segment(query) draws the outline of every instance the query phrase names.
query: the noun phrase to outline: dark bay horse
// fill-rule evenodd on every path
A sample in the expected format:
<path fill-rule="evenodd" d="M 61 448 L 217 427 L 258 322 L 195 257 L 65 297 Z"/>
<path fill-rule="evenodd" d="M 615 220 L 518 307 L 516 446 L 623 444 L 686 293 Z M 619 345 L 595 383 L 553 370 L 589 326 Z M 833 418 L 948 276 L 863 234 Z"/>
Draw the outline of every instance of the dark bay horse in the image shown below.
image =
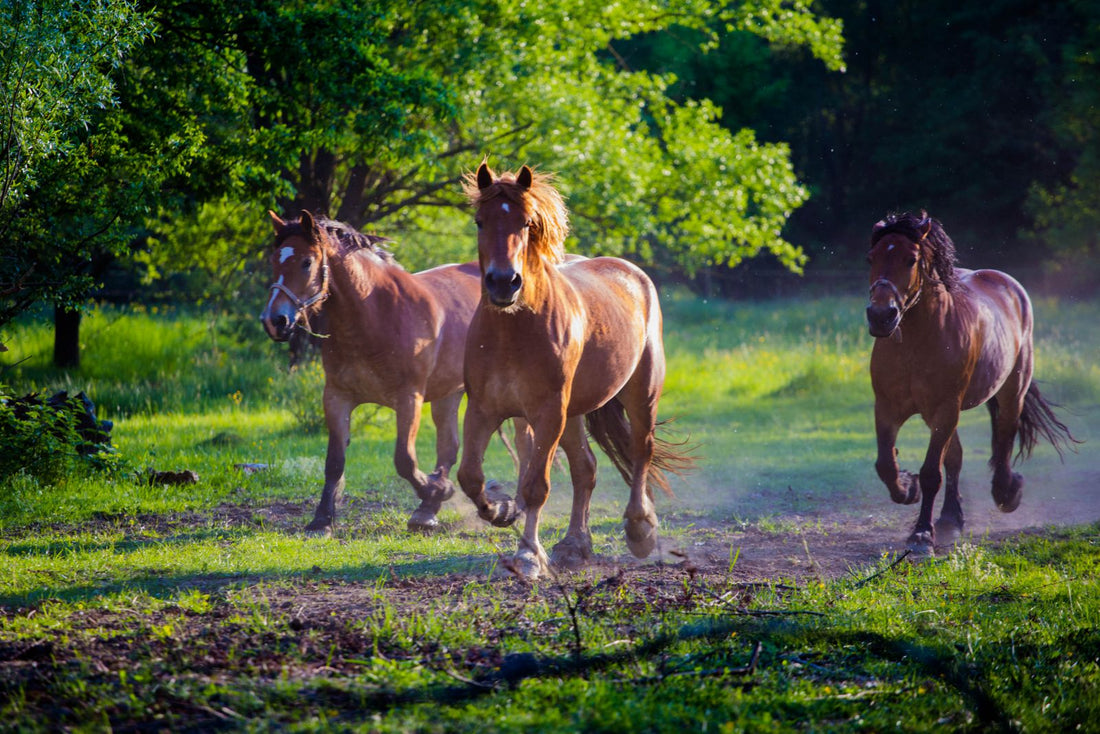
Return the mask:
<path fill-rule="evenodd" d="M 467 338 L 465 376 L 468 400 L 458 481 L 483 518 L 500 527 L 512 524 L 523 511 L 525 522 L 513 568 L 526 578 L 536 578 L 550 563 L 538 539 L 540 513 L 550 490 L 550 465 L 558 445 L 566 454 L 573 486 L 572 510 L 567 535 L 553 548 L 554 563 L 567 568 L 581 565 L 593 556 L 587 513 L 596 478 L 596 461 L 587 439 L 585 426 L 630 485 L 630 497 L 624 514 L 627 545 L 635 556 L 646 557 L 656 545 L 658 521 L 649 480 L 669 491 L 662 470 L 680 470 L 690 461 L 655 435 L 657 409 L 665 374 L 661 313 L 654 285 L 640 269 L 622 259 L 566 257 L 563 245 L 569 226 L 563 199 L 546 178 L 525 166 L 518 173 L 495 177 L 485 163 L 466 180 L 466 192 L 475 207 L 482 294 Z M 486 486 L 482 462 L 488 441 L 501 422 L 512 417 L 525 418 L 533 432 L 522 458 L 517 502 Z"/>
<path fill-rule="evenodd" d="M 894 501 L 905 505 L 921 501 L 920 513 L 908 543 L 915 552 L 932 553 L 935 544 L 951 544 L 959 535 L 964 525 L 958 483 L 964 453 L 956 430 L 961 411 L 986 404 L 992 419 L 992 496 L 999 510 L 1013 512 L 1022 499 L 1023 478 L 1011 470 L 1013 444 L 1019 438 L 1018 458 L 1027 457 L 1042 436 L 1060 452 L 1075 440 L 1033 383 L 1033 311 L 1028 295 L 1015 279 L 997 270 L 965 270 L 955 265 L 955 246 L 938 221 L 924 213 L 892 215 L 874 225 L 871 237 L 869 304 L 866 311 L 870 334 L 876 338 L 870 362 L 878 449 L 876 469 Z M 917 477 L 898 468 L 895 445 L 900 426 L 915 413 L 920 415 L 931 431 L 926 457 Z M 932 525 L 933 503 L 944 479 L 941 468 L 947 473 L 944 498 L 939 521 Z"/>
<path fill-rule="evenodd" d="M 394 461 L 398 474 L 412 485 L 421 502 L 408 521 L 409 529 L 430 529 L 437 526 L 436 513 L 455 490 L 447 475 L 458 457 L 458 412 L 463 390 L 462 362 L 467 329 L 480 295 L 480 275 L 476 263 L 442 266 L 414 274 L 406 272 L 379 243 L 382 239 L 362 234 L 345 224 L 312 215 L 304 210 L 298 220 L 285 221 L 270 211 L 276 235 L 271 258 L 275 281 L 261 319 L 270 338 L 286 342 L 294 329 L 305 324 L 323 308 L 329 333 L 320 346 L 325 377 L 323 407 L 329 436 L 322 496 L 307 531 L 331 533 L 337 502 L 344 486 L 345 453 L 350 439 L 350 414 L 357 405 L 373 402 L 396 411 L 397 433 Z M 435 471 L 427 476 L 418 468 L 415 446 L 424 401 L 429 403 L 437 431 Z"/>

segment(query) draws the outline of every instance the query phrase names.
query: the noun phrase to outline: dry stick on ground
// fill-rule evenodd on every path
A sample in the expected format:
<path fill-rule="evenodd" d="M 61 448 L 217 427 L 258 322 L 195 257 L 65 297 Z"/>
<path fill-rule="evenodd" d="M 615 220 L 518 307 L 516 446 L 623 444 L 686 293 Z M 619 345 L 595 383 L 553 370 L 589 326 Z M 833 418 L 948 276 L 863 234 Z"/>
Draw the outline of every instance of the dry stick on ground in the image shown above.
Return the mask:
<path fill-rule="evenodd" d="M 907 549 L 887 567 L 861 580 L 855 584 L 853 588 L 861 588 L 873 580 L 887 573 L 892 570 L 902 562 L 906 557 L 910 555 L 912 551 Z"/>

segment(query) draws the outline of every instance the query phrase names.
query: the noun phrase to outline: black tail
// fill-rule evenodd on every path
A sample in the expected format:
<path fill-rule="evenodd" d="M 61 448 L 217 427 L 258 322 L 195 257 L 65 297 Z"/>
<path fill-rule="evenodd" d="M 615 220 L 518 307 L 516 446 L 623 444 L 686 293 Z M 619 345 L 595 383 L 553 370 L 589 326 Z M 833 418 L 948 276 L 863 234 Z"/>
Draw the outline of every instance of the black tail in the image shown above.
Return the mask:
<path fill-rule="evenodd" d="M 1083 443 L 1072 435 L 1067 426 L 1056 417 L 1053 409 L 1060 406 L 1043 398 L 1036 383 L 1032 382 L 1026 394 L 1018 428 L 1018 450 L 1015 460 L 1019 460 L 1030 456 L 1040 437 L 1045 438 L 1055 449 L 1062 459 L 1064 449 L 1073 449 L 1073 444 Z"/>
<path fill-rule="evenodd" d="M 630 456 L 631 428 L 622 404 L 617 397 L 607 402 L 604 406 L 586 415 L 585 420 L 588 432 L 610 459 L 628 484 L 632 481 L 633 466 Z M 686 451 L 680 450 L 684 443 L 671 442 L 654 435 L 654 452 L 647 478 L 659 486 L 668 496 L 673 496 L 664 472 L 668 471 L 680 475 L 692 468 L 695 462 L 693 457 Z M 658 426 L 665 425 L 663 420 Z"/>

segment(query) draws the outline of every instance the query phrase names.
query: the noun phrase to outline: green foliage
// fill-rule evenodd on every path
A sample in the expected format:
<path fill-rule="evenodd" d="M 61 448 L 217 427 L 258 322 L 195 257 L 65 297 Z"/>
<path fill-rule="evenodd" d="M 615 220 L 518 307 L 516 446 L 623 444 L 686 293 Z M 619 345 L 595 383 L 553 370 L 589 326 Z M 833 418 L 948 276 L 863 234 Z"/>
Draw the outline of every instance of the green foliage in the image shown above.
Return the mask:
<path fill-rule="evenodd" d="M 77 396 L 70 396 L 64 401 L 57 404 L 39 396 L 20 398 L 10 395 L 6 386 L 0 384 L 0 485 L 8 489 L 13 481 L 26 477 L 48 484 L 61 483 L 69 473 L 90 469 L 113 471 L 121 467 L 122 463 L 114 449 L 108 443 L 96 443 L 90 438 L 81 434 L 78 417 L 86 408 Z"/>
<path fill-rule="evenodd" d="M 125 229 L 141 196 L 144 182 L 141 167 L 149 162 L 128 152 L 128 141 L 116 122 L 120 109 L 113 80 L 124 56 L 151 34 L 150 21 L 128 0 L 100 0 L 79 4 L 52 0 L 6 3 L 0 9 L 0 93 L 5 127 L 0 140 L 0 235 L 19 246 L 6 248 L 0 258 L 0 326 L 41 298 L 66 303 L 81 298 L 96 278 L 93 253 L 116 253 L 125 241 Z"/>
<path fill-rule="evenodd" d="M 815 16 L 805 1 L 755 0 L 720 9 L 698 0 L 669 9 L 662 1 L 610 6 L 585 0 L 513 5 L 490 0 L 412 5 L 341 2 L 309 6 L 255 0 L 251 2 L 159 3 L 155 12 L 161 36 L 134 61 L 133 75 L 151 74 L 186 98 L 199 80 L 230 78 L 233 89 L 209 100 L 211 116 L 196 119 L 238 186 L 237 199 L 252 203 L 272 192 L 271 177 L 279 175 L 278 206 L 290 215 L 305 207 L 415 243 L 406 264 L 418 266 L 472 258 L 472 234 L 458 181 L 486 155 L 497 169 L 526 163 L 557 173 L 573 212 L 578 251 L 630 255 L 645 262 L 661 261 L 688 272 L 709 263 L 734 263 L 763 251 L 774 253 L 788 268 L 800 268 L 802 254 L 781 235 L 786 219 L 808 196 L 793 175 L 786 146 L 758 141 L 749 130 L 733 133 L 718 125 L 718 111 L 707 103 L 677 104 L 666 95 L 671 79 L 627 68 L 615 60 L 615 43 L 635 35 L 698 28 L 701 48 L 710 42 L 713 22 L 741 28 L 779 44 L 805 46 L 831 68 L 841 68 L 839 23 Z M 172 217 L 163 217 L 148 260 L 158 268 L 207 265 L 203 239 L 171 235 Z M 181 75 L 174 66 L 180 56 L 188 59 Z M 237 242 L 241 259 L 251 243 Z"/>

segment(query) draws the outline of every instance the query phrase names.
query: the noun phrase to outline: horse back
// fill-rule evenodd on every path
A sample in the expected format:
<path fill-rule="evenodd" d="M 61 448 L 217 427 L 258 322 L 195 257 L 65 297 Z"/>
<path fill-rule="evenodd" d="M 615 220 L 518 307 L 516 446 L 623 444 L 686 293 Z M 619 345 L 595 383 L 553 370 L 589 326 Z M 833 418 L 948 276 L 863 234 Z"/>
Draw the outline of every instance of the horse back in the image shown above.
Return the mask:
<path fill-rule="evenodd" d="M 569 260 L 558 267 L 558 272 L 569 284 L 578 297 L 581 307 L 576 317 L 583 323 L 584 341 L 572 387 L 571 414 L 585 413 L 601 405 L 621 390 L 626 381 L 633 376 L 639 363 L 645 358 L 654 369 L 654 378 L 662 382 L 664 371 L 661 314 L 656 290 L 648 276 L 638 267 L 622 259 L 611 257 Z"/>
<path fill-rule="evenodd" d="M 472 317 L 480 297 L 480 271 L 476 261 L 460 264 L 448 264 L 415 273 L 412 277 L 420 287 L 423 310 L 428 313 L 409 314 L 410 318 L 419 319 L 432 325 L 433 338 L 430 349 L 414 348 L 414 353 L 433 353 L 433 368 L 428 376 L 425 391 L 427 400 L 453 393 L 462 383 L 462 364 L 466 338 Z"/>

